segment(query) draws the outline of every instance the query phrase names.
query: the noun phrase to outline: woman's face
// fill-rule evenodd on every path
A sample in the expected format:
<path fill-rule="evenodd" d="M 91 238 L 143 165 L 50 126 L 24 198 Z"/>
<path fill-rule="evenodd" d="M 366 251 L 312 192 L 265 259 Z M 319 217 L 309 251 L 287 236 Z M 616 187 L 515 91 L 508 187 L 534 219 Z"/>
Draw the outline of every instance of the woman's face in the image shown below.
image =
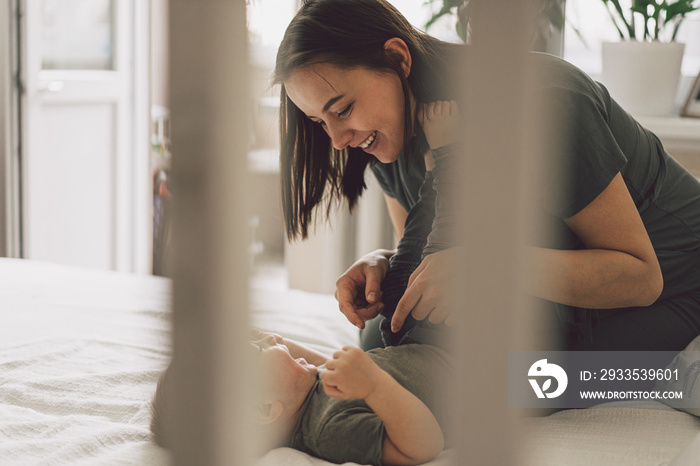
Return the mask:
<path fill-rule="evenodd" d="M 287 94 L 294 104 L 311 120 L 322 125 L 336 149 L 341 150 L 348 146 L 357 147 L 374 156 L 382 163 L 390 163 L 396 161 L 403 148 L 404 136 L 404 98 L 400 79 L 396 74 L 388 72 L 384 73 L 363 68 L 344 69 L 328 64 L 316 64 L 301 69 L 293 73 L 284 84 Z"/>

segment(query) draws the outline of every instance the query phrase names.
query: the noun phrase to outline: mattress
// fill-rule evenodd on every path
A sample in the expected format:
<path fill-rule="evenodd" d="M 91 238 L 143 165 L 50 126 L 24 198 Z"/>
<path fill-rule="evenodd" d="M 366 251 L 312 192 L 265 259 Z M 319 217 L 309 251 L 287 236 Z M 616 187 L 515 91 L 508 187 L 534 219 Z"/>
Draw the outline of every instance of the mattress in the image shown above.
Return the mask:
<path fill-rule="evenodd" d="M 168 463 L 167 453 L 149 441 L 149 402 L 159 375 L 168 362 L 170 350 L 169 335 L 170 284 L 167 280 L 150 276 L 138 276 L 20 260 L 0 259 L 0 415 L 0 465 L 21 465 L 68 464 L 72 465 L 123 464 L 159 465 Z"/>
<path fill-rule="evenodd" d="M 522 444 L 519 453 L 519 464 L 525 466 L 557 466 L 562 465 L 579 466 L 602 465 L 629 466 L 654 466 L 667 465 L 676 459 L 673 466 L 700 465 L 700 450 L 693 443 L 700 443 L 700 419 L 684 412 L 675 410 L 655 401 L 640 402 L 626 401 L 606 403 L 593 408 L 561 411 L 546 417 L 523 419 L 521 437 Z M 694 447 L 696 455 L 683 459 Z"/>
<path fill-rule="evenodd" d="M 158 378 L 170 360 L 170 334 L 171 284 L 167 279 L 93 270 L 26 260 L 0 259 L 0 442 L 0 465 L 169 465 L 169 453 L 152 442 L 149 434 L 150 403 Z M 670 464 L 681 466 L 690 458 L 698 458 L 700 419 L 679 411 L 624 404 L 605 410 L 569 410 L 546 417 L 523 419 L 523 442 L 519 464 L 632 465 Z M 277 332 L 325 352 L 358 342 L 357 330 L 341 315 L 332 296 L 287 289 L 280 277 L 264 273 L 251 280 L 251 323 L 262 330 Z M 323 466 L 331 464 L 286 447 L 267 452 L 257 466 Z M 429 464 L 435 466 L 452 464 L 454 452 L 446 451 Z"/>
<path fill-rule="evenodd" d="M 159 377 L 169 362 L 171 350 L 171 283 L 168 279 L 79 268 L 43 262 L 1 258 L 0 263 L 0 429 L 0 465 L 16 466 L 54 464 L 87 465 L 169 465 L 169 453 L 151 441 L 149 429 L 150 403 Z M 262 330 L 277 332 L 325 352 L 330 352 L 345 345 L 358 343 L 358 332 L 338 311 L 334 297 L 287 289 L 277 274 L 268 277 L 263 274 L 253 279 L 251 285 L 252 323 Z M 292 464 L 296 457 L 304 462 L 309 456 L 281 449 L 264 460 L 269 464 Z M 283 463 L 274 460 L 281 454 L 286 458 Z"/>

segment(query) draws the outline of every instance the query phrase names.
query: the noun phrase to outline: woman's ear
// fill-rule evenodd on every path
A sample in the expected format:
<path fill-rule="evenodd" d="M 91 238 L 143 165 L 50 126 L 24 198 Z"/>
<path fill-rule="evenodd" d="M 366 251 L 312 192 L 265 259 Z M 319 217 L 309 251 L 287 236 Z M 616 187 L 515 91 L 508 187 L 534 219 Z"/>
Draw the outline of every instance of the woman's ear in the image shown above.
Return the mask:
<path fill-rule="evenodd" d="M 404 77 L 407 78 L 410 74 L 412 59 L 409 49 L 406 43 L 402 39 L 395 37 L 386 41 L 384 45 L 384 50 L 391 53 L 395 54 L 401 57 L 401 65 L 404 73 Z"/>
<path fill-rule="evenodd" d="M 268 425 L 273 423 L 282 415 L 283 409 L 283 404 L 279 401 L 275 401 L 270 403 L 264 403 L 260 404 L 256 407 L 255 414 L 255 421 L 259 424 L 264 425 Z"/>

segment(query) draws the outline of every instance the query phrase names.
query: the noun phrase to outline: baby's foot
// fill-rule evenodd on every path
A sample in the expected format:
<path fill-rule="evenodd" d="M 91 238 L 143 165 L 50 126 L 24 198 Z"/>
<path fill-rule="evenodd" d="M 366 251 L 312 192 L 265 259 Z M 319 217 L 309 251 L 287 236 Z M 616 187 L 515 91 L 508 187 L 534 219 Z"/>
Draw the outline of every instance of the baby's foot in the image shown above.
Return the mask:
<path fill-rule="evenodd" d="M 419 122 L 422 126 L 427 141 L 431 149 L 435 149 L 444 146 L 457 142 L 459 127 L 459 114 L 456 101 L 438 101 L 427 103 L 422 105 L 418 112 L 418 118 Z"/>

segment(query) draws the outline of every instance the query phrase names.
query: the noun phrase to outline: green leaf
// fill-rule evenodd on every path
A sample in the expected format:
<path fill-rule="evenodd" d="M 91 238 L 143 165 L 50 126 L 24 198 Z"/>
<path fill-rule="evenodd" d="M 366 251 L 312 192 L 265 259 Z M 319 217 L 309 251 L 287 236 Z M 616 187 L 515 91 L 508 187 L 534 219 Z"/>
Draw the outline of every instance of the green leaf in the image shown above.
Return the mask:
<path fill-rule="evenodd" d="M 466 43 L 467 41 L 467 27 L 464 26 L 461 21 L 457 21 L 456 27 L 456 31 L 461 40 Z"/>
<path fill-rule="evenodd" d="M 694 0 L 680 0 L 676 2 L 668 5 L 666 9 L 666 15 L 664 23 L 665 24 L 669 22 L 678 16 L 684 17 L 688 13 L 700 9 L 700 5 L 696 6 L 693 6 Z"/>
<path fill-rule="evenodd" d="M 455 6 L 444 4 L 442 8 L 436 13 L 432 15 L 430 19 L 426 22 L 425 27 L 426 30 L 430 28 L 434 23 L 447 14 L 451 13 L 451 9 Z"/>
<path fill-rule="evenodd" d="M 623 9 L 618 0 L 609 0 L 609 1 L 613 6 L 619 17 L 619 18 L 623 23 L 627 30 L 628 36 L 631 40 L 635 38 L 635 31 L 633 23 L 633 18 L 628 19 L 625 15 Z M 623 37 L 624 37 L 614 18 L 611 11 L 611 18 L 613 18 L 613 21 Z M 608 0 L 603 0 L 607 5 Z"/>

